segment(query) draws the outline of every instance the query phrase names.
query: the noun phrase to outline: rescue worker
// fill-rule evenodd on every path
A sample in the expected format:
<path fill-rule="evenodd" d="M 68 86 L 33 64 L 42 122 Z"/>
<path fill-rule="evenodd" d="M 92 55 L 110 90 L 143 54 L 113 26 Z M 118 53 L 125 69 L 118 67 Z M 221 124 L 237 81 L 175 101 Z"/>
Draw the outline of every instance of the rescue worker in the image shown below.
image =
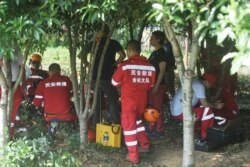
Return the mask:
<path fill-rule="evenodd" d="M 217 124 L 220 125 L 224 124 L 225 123 L 229 120 L 238 118 L 240 113 L 240 111 L 235 99 L 231 93 L 230 90 L 226 89 L 227 88 L 222 88 L 221 93 L 218 99 L 219 100 L 224 103 L 224 104 L 223 108 L 219 109 L 215 109 L 213 110 Z"/>
<path fill-rule="evenodd" d="M 24 90 L 25 85 L 24 84 L 20 84 L 14 93 L 13 100 L 13 107 L 11 112 L 10 123 L 9 136 L 11 139 L 14 138 L 14 129 L 16 121 L 18 111 L 22 101 L 23 97 L 25 91 Z M 11 62 L 11 80 L 12 86 L 13 88 L 15 84 L 18 78 L 18 77 L 23 60 L 22 56 L 14 55 L 14 57 L 12 61 Z M 31 75 L 31 71 L 30 70 L 26 65 L 24 71 L 25 71 L 25 75 L 23 76 L 23 80 L 24 82 L 26 77 L 27 78 Z M 0 66 L 4 66 L 3 65 L 4 58 L 0 58 Z M 24 83 L 23 81 L 22 83 Z"/>
<path fill-rule="evenodd" d="M 240 113 L 239 107 L 235 99 L 234 94 L 230 88 L 229 84 L 227 84 L 228 80 L 226 79 L 227 80 L 222 83 L 224 83 L 221 88 L 219 87 L 220 88 L 213 87 L 215 88 L 211 89 L 211 92 L 209 92 L 212 98 L 212 99 L 216 99 L 219 100 L 224 103 L 224 104 L 223 108 L 219 109 L 213 109 L 213 110 L 217 124 L 220 125 L 224 124 L 225 123 L 229 120 L 238 118 Z M 219 95 L 217 94 L 219 91 Z"/>
<path fill-rule="evenodd" d="M 140 42 L 135 40 L 130 40 L 127 45 L 127 54 L 128 60 L 124 61 L 120 63 L 112 78 L 112 84 L 117 87 L 121 87 L 121 104 L 122 108 L 121 115 L 121 125 L 123 129 L 124 138 L 126 145 L 128 149 L 128 154 L 127 158 L 130 162 L 135 163 L 139 163 L 139 151 L 149 151 L 150 142 L 148 137 L 145 131 L 145 128 L 142 123 L 143 114 L 146 108 L 147 102 L 147 94 L 149 89 L 154 86 L 156 73 L 154 67 L 148 62 L 146 58 L 140 55 L 141 49 Z"/>
<path fill-rule="evenodd" d="M 43 80 L 38 84 L 33 101 L 35 107 L 39 107 L 43 105 L 44 109 L 44 117 L 47 122 L 50 122 L 55 120 L 70 121 L 77 119 L 76 115 L 72 112 L 72 104 L 71 100 L 72 94 L 72 83 L 69 77 L 61 75 L 61 69 L 60 65 L 56 63 L 52 63 L 49 67 L 49 76 L 47 79 Z"/>
<path fill-rule="evenodd" d="M 120 114 L 119 95 L 117 90 L 110 82 L 111 79 L 117 65 L 118 64 L 122 61 L 123 61 L 126 56 L 126 55 L 121 45 L 117 40 L 111 39 L 105 54 L 102 68 L 101 73 L 98 92 L 96 105 L 93 122 L 94 125 L 101 122 L 100 113 L 102 101 L 101 99 L 105 99 L 104 96 L 106 97 L 108 106 L 107 106 L 109 114 L 107 122 L 110 123 L 119 123 L 120 121 Z M 96 86 L 96 82 L 98 73 L 98 70 L 100 65 L 100 61 L 107 39 L 108 35 L 110 31 L 109 27 L 106 23 L 103 30 L 102 31 L 102 26 L 98 26 L 96 31 L 95 44 L 96 45 L 98 45 L 98 48 L 93 66 L 93 85 Z M 116 52 L 119 56 L 116 61 Z M 92 44 L 89 45 L 92 46 Z M 89 52 L 89 50 L 86 51 Z M 104 101 L 103 104 L 105 103 Z"/>
<path fill-rule="evenodd" d="M 30 69 L 32 73 L 26 81 L 26 96 L 32 101 L 34 97 L 35 93 L 35 91 L 39 82 L 44 79 L 48 78 L 48 72 L 44 70 L 41 69 L 41 63 L 42 59 L 41 55 L 37 53 L 33 53 L 30 60 Z"/>
<path fill-rule="evenodd" d="M 206 72 L 203 76 L 203 80 L 202 81 L 198 80 L 194 80 L 192 83 L 193 94 L 192 101 L 193 112 L 195 113 L 197 123 L 199 120 L 201 124 L 198 124 L 200 129 L 200 137 L 199 137 L 194 141 L 197 143 L 202 143 L 206 142 L 207 132 L 206 134 L 206 129 L 214 125 L 214 114 L 212 110 L 213 109 L 221 109 L 223 106 L 223 102 L 222 104 L 219 100 L 213 103 L 208 102 L 206 98 L 205 89 L 213 87 L 216 85 L 216 79 L 214 75 L 207 73 Z M 171 112 L 172 116 L 176 119 L 183 120 L 182 98 L 182 88 L 180 88 L 177 92 L 173 99 L 173 102 L 171 108 Z"/>

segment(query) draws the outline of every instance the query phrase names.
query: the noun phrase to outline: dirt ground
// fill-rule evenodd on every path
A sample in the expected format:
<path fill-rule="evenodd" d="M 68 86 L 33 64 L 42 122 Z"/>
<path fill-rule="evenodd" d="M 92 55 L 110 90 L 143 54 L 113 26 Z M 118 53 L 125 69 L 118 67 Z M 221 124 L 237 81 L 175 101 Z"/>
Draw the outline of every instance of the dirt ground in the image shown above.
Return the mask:
<path fill-rule="evenodd" d="M 95 150 L 91 149 L 87 149 L 83 156 L 81 155 L 84 166 L 93 167 L 123 167 L 127 166 L 130 167 L 134 166 L 145 167 L 178 167 L 182 166 L 182 127 L 179 123 L 172 121 L 168 121 L 166 124 L 166 131 L 164 139 L 152 140 L 150 152 L 141 154 L 141 162 L 135 165 L 125 160 L 126 153 L 126 148 L 123 143 L 122 148 L 118 149 L 109 148 L 109 149 L 100 148 Z M 243 126 L 245 130 L 245 138 L 244 142 L 234 144 L 230 144 L 213 151 L 209 152 L 195 151 L 195 166 L 200 167 L 250 167 L 250 115 L 249 98 L 241 101 L 241 115 L 243 118 Z"/>

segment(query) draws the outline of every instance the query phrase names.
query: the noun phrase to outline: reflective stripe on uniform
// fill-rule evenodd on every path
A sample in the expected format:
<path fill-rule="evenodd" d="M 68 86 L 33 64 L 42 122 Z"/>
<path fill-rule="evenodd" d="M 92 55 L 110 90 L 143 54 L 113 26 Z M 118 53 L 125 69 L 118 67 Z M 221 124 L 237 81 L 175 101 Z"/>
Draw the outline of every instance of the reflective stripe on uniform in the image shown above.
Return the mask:
<path fill-rule="evenodd" d="M 204 111 L 203 115 L 201 119 L 202 121 L 207 120 L 208 120 L 214 117 L 214 114 L 212 113 L 208 115 L 207 116 L 209 109 L 207 106 Z"/>
<path fill-rule="evenodd" d="M 135 124 L 140 125 L 138 124 L 142 123 L 142 120 L 139 120 L 135 122 L 137 123 Z"/>
<path fill-rule="evenodd" d="M 138 129 L 137 127 L 137 132 L 140 132 L 145 131 L 145 127 L 139 127 Z"/>
<path fill-rule="evenodd" d="M 29 78 L 34 79 L 45 79 L 43 77 L 36 75 L 32 75 L 30 76 L 29 77 Z"/>
<path fill-rule="evenodd" d="M 126 136 L 130 135 L 134 135 L 138 132 L 136 130 L 133 130 L 129 131 L 124 131 L 124 135 Z"/>
<path fill-rule="evenodd" d="M 127 146 L 136 146 L 137 145 L 137 141 L 134 141 L 130 142 L 125 142 Z"/>
<path fill-rule="evenodd" d="M 112 79 L 111 83 L 115 86 L 119 84 L 119 83 L 115 81 Z"/>
<path fill-rule="evenodd" d="M 215 116 L 216 121 L 218 125 L 221 125 L 225 123 L 226 121 L 226 119 L 222 117 L 218 116 Z"/>
<path fill-rule="evenodd" d="M 43 96 L 37 95 L 35 95 L 35 98 L 42 99 L 43 99 Z"/>
<path fill-rule="evenodd" d="M 151 66 L 139 65 L 126 65 L 122 67 L 122 70 L 126 71 L 124 70 L 131 70 L 129 69 L 134 70 L 132 69 L 137 70 L 146 70 L 155 71 L 155 68 Z"/>

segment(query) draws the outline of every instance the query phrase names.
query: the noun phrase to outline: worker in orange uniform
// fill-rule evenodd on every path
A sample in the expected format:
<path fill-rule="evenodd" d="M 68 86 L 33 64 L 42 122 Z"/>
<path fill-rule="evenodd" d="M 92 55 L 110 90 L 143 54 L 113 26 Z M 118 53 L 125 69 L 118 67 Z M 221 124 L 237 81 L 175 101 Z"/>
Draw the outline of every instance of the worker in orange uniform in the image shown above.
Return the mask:
<path fill-rule="evenodd" d="M 150 88 L 154 86 L 155 80 L 155 68 L 150 64 L 146 58 L 140 55 L 141 49 L 140 42 L 135 40 L 130 40 L 127 45 L 127 54 L 128 60 L 124 61 L 120 63 L 117 69 L 112 77 L 112 84 L 117 87 L 121 87 L 121 103 L 122 107 L 121 118 L 121 125 L 123 129 L 124 137 L 125 142 L 128 149 L 128 154 L 127 159 L 131 162 L 136 164 L 140 162 L 139 155 L 139 151 L 148 151 L 150 142 L 146 133 L 145 128 L 142 123 L 143 116 L 147 103 L 147 95 Z"/>
<path fill-rule="evenodd" d="M 32 73 L 26 81 L 26 96 L 30 98 L 31 102 L 33 100 L 35 93 L 35 91 L 39 82 L 47 78 L 48 78 L 48 72 L 44 70 L 41 69 L 41 63 L 42 59 L 41 55 L 37 53 L 33 53 L 30 60 L 30 69 Z"/>

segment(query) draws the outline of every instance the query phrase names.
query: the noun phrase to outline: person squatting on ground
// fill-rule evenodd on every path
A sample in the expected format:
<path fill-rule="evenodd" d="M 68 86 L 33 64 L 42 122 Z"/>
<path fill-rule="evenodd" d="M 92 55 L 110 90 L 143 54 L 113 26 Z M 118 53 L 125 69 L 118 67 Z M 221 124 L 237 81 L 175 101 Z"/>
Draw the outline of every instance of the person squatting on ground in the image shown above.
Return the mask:
<path fill-rule="evenodd" d="M 26 65 L 24 71 L 25 75 L 23 77 L 22 81 L 15 91 L 13 98 L 13 107 L 11 113 L 10 122 L 9 137 L 12 138 L 14 137 L 14 129 L 16 121 L 17 114 L 23 98 L 23 96 L 25 93 L 24 86 L 25 88 L 25 78 L 27 78 L 31 75 L 31 71 L 30 70 Z M 20 56 L 16 55 L 15 54 L 13 60 L 11 60 L 11 77 L 12 87 L 14 87 L 16 81 L 17 81 L 20 70 L 23 60 L 24 59 Z M 3 66 L 3 60 L 4 59 L 0 58 L 0 66 Z M 1 93 L 1 89 L 0 91 Z"/>
<path fill-rule="evenodd" d="M 56 121 L 73 121 L 77 119 L 76 115 L 73 111 L 71 99 L 72 95 L 72 83 L 69 77 L 61 75 L 61 69 L 60 65 L 56 63 L 52 63 L 49 67 L 49 76 L 47 79 L 43 80 L 38 84 L 33 101 L 34 106 L 37 107 L 43 106 L 44 108 L 44 117 L 47 122 Z"/>
<path fill-rule="evenodd" d="M 26 81 L 26 95 L 31 101 L 31 103 L 33 99 L 35 94 L 35 91 L 39 82 L 47 78 L 48 78 L 48 72 L 44 70 L 41 69 L 41 63 L 42 59 L 41 55 L 37 53 L 33 53 L 30 60 L 30 69 L 32 73 Z"/>
<path fill-rule="evenodd" d="M 100 123 L 100 108 L 101 106 L 100 93 L 102 92 L 106 95 L 108 104 L 109 118 L 108 122 L 111 123 L 118 123 L 120 122 L 120 118 L 119 113 L 120 115 L 119 97 L 117 89 L 110 83 L 110 81 L 115 69 L 120 62 L 123 61 L 126 56 L 124 51 L 121 45 L 117 40 L 111 39 L 109 44 L 105 56 L 104 54 L 104 59 L 100 77 L 99 88 L 97 94 L 98 99 L 97 100 L 97 104 L 95 110 L 94 118 L 93 122 L 94 124 L 99 123 Z M 105 44 L 107 40 L 107 37 L 110 31 L 109 27 L 105 24 L 104 28 L 102 31 L 101 26 L 97 28 L 96 32 L 97 31 L 95 40 L 95 44 L 99 43 L 93 70 L 93 84 L 94 86 L 97 79 L 98 70 L 100 61 Z M 119 57 L 116 61 L 116 53 L 120 54 L 119 55 Z"/>
<path fill-rule="evenodd" d="M 227 123 L 227 121 L 238 118 L 240 114 L 239 106 L 238 105 L 232 92 L 231 93 L 231 89 L 228 89 L 228 84 L 225 84 L 219 91 L 221 92 L 217 98 L 217 100 L 221 101 L 224 105 L 221 109 L 213 109 L 214 115 L 215 115 L 216 123 L 219 125 L 223 125 L 221 124 Z M 217 87 L 213 87 L 211 90 L 210 95 L 214 98 L 215 95 L 217 95 L 218 88 Z"/>
<path fill-rule="evenodd" d="M 112 78 L 112 84 L 117 87 L 121 87 L 121 104 L 122 108 L 121 115 L 121 125 L 123 129 L 124 138 L 126 145 L 128 149 L 128 155 L 127 159 L 133 163 L 139 163 L 139 151 L 148 151 L 150 142 L 146 133 L 145 128 L 142 123 L 143 115 L 147 105 L 148 90 L 154 85 L 155 81 L 155 68 L 148 62 L 146 58 L 140 55 L 141 49 L 140 42 L 135 40 L 130 40 L 127 45 L 127 54 L 128 60 L 124 61 L 120 63 Z"/>
<path fill-rule="evenodd" d="M 155 49 L 151 54 L 148 60 L 155 67 L 156 71 L 156 82 L 154 86 L 149 92 L 149 105 L 155 108 L 160 112 L 160 116 L 157 122 L 155 123 L 151 123 L 149 126 L 149 132 L 150 138 L 155 139 L 156 139 L 163 136 L 165 127 L 164 120 L 164 102 L 166 94 L 167 88 L 167 86 L 165 80 L 165 74 L 167 67 L 167 54 L 163 47 L 163 45 L 165 41 L 165 36 L 164 32 L 160 31 L 154 31 L 151 36 L 150 41 L 150 43 Z"/>
<path fill-rule="evenodd" d="M 215 86 L 216 84 L 216 79 L 213 75 L 208 73 L 204 73 L 204 74 L 201 81 L 197 79 L 192 81 L 192 86 L 193 94 L 192 101 L 193 113 L 194 111 L 196 117 L 196 121 L 200 123 L 200 138 L 195 141 L 199 142 L 205 141 L 207 134 L 206 132 L 207 128 L 212 127 L 214 123 L 214 116 L 213 109 L 220 109 L 223 107 L 223 103 L 221 103 L 217 101 L 213 103 L 209 103 L 206 98 L 206 94 L 205 89 L 207 89 Z M 183 120 L 182 95 L 182 88 L 180 88 L 176 93 L 176 94 L 173 99 L 173 102 L 171 108 L 171 112 L 172 116 L 176 119 Z"/>

